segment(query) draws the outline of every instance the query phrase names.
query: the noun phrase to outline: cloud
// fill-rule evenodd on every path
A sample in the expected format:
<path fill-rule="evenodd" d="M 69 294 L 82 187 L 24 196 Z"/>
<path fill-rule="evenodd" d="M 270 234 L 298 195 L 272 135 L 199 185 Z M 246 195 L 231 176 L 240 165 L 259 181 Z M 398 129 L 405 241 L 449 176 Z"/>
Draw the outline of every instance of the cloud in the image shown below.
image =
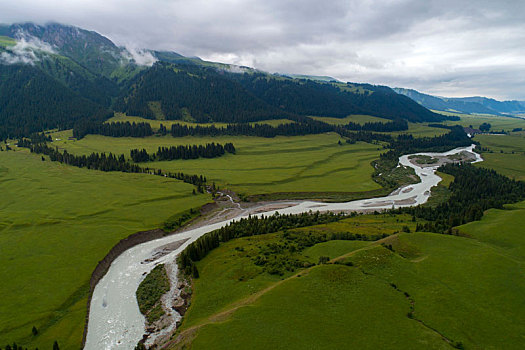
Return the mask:
<path fill-rule="evenodd" d="M 151 66 L 159 60 L 148 50 L 144 49 L 140 49 L 128 44 L 121 54 L 126 59 L 133 62 L 138 65 L 143 66 Z"/>
<path fill-rule="evenodd" d="M 0 53 L 0 61 L 5 64 L 29 64 L 34 65 L 34 63 L 40 60 L 40 57 L 50 54 L 55 54 L 55 52 L 51 45 L 40 40 L 25 33 L 19 32 L 16 36 L 17 40 L 16 45 L 6 48 L 6 51 Z"/>
<path fill-rule="evenodd" d="M 445 94 L 476 94 L 502 98 L 525 98 L 523 81 L 518 73 L 525 59 L 525 3 L 521 0 L 333 0 L 327 3 L 316 0 L 213 0 L 82 0 L 60 1 L 16 0 L 3 4 L 0 22 L 29 21 L 56 21 L 75 25 L 99 32 L 121 45 L 133 43 L 132 47 L 140 47 L 158 50 L 172 50 L 187 56 L 196 56 L 238 65 L 246 65 L 272 72 L 329 75 L 342 80 L 411 87 L 427 91 L 441 91 Z M 503 76 L 511 80 L 503 82 Z M 451 79 L 458 84 L 450 84 Z"/>

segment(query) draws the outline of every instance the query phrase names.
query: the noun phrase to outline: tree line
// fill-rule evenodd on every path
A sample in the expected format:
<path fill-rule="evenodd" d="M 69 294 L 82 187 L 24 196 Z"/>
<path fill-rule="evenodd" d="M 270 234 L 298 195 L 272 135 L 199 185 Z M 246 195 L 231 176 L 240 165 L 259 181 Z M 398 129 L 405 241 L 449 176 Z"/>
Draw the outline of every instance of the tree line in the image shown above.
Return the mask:
<path fill-rule="evenodd" d="M 153 131 L 149 123 L 141 122 L 137 123 L 123 122 L 116 122 L 106 123 L 89 120 L 83 120 L 75 124 L 73 128 L 73 136 L 78 139 L 81 139 L 88 134 L 97 134 L 114 137 L 144 137 L 153 135 Z"/>
<path fill-rule="evenodd" d="M 202 236 L 192 243 L 178 256 L 177 260 L 179 268 L 187 274 L 198 278 L 198 272 L 194 263 L 205 257 L 209 252 L 223 243 L 233 239 L 241 237 L 271 233 L 286 229 L 309 226 L 337 221 L 347 215 L 341 213 L 335 214 L 330 212 L 324 213 L 314 212 L 298 214 L 281 215 L 276 212 L 274 215 L 257 217 L 251 216 L 233 222 L 221 228 L 208 233 Z"/>
<path fill-rule="evenodd" d="M 87 156 L 85 155 L 77 156 L 69 153 L 65 150 L 61 152 L 58 148 L 53 148 L 43 143 L 33 144 L 27 141 L 22 141 L 24 142 L 17 144 L 21 147 L 28 147 L 32 153 L 43 154 L 49 156 L 50 160 L 82 168 L 105 171 L 105 172 L 116 171 L 131 173 L 145 173 L 177 179 L 195 185 L 200 193 L 203 193 L 206 182 L 206 177 L 201 175 L 191 175 L 180 172 L 175 173 L 169 172 L 164 172 L 160 169 L 153 169 L 146 167 L 141 167 L 126 160 L 123 154 L 118 156 L 111 153 L 98 153 L 94 152 Z"/>
<path fill-rule="evenodd" d="M 138 149 L 132 149 L 130 152 L 131 159 L 135 162 L 162 161 L 182 159 L 214 158 L 219 157 L 225 154 L 225 152 L 235 154 L 236 150 L 232 143 L 227 143 L 223 145 L 214 143 L 208 143 L 205 145 L 194 145 L 163 147 L 159 147 L 156 153 L 150 155 L 145 149 L 140 150 Z"/>
<path fill-rule="evenodd" d="M 170 134 L 174 137 L 195 136 L 240 136 L 238 135 L 272 138 L 276 136 L 296 136 L 314 134 L 318 134 L 335 131 L 347 137 L 356 138 L 350 133 L 344 131 L 348 130 L 362 132 L 386 132 L 408 130 L 408 124 L 405 120 L 397 119 L 391 122 L 368 122 L 362 125 L 351 122 L 343 126 L 334 126 L 327 123 L 306 117 L 301 117 L 296 121 L 277 125 L 241 123 L 229 124 L 224 127 L 174 124 L 169 129 L 162 124 L 156 134 L 163 135 Z M 88 134 L 98 134 L 115 137 L 141 137 L 150 136 L 154 133 L 149 123 L 142 122 L 138 123 L 122 122 L 104 123 L 100 121 L 81 121 L 75 124 L 72 135 L 79 140 Z M 376 135 L 376 139 L 389 140 L 389 138 Z"/>
<path fill-rule="evenodd" d="M 418 224 L 417 230 L 444 233 L 451 233 L 452 228 L 472 221 L 480 220 L 485 210 L 492 208 L 502 209 L 504 204 L 517 202 L 525 198 L 525 182 L 513 180 L 490 169 L 474 167 L 472 164 L 447 164 L 442 166 L 437 170 L 454 176 L 454 180 L 449 186 L 451 193 L 450 199 L 436 207 L 421 206 L 399 209 L 400 212 L 405 212 L 426 220 L 430 222 L 423 224 Z"/>
<path fill-rule="evenodd" d="M 396 119 L 392 121 L 384 123 L 382 122 L 367 122 L 362 124 L 351 122 L 343 126 L 346 130 L 363 131 L 386 132 L 403 131 L 408 130 L 408 122 L 403 119 Z"/>
<path fill-rule="evenodd" d="M 177 124 L 172 125 L 170 133 L 173 137 L 192 136 L 217 136 L 222 135 L 235 136 L 240 135 L 272 138 L 276 136 L 293 136 L 313 134 L 319 134 L 335 130 L 331 125 L 311 119 L 306 122 L 300 122 L 281 124 L 277 126 L 273 126 L 266 124 L 258 124 L 252 125 L 247 123 L 233 124 L 229 124 L 225 127 L 207 126 L 189 126 Z"/>

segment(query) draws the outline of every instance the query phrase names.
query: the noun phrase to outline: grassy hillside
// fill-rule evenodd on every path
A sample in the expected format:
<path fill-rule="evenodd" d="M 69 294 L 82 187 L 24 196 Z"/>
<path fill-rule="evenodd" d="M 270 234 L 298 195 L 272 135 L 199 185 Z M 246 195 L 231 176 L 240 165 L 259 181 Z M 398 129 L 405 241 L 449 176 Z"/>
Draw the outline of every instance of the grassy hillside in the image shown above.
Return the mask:
<path fill-rule="evenodd" d="M 209 198 L 204 195 L 192 195 L 193 186 L 178 181 L 140 174 L 106 173 L 77 168 L 41 160 L 40 156 L 33 155 L 21 150 L 0 153 L 0 192 L 2 196 L 0 207 L 0 292 L 2 298 L 0 305 L 0 345 L 16 340 L 20 345 L 50 349 L 54 340 L 59 339 L 61 349 L 78 349 L 84 326 L 89 278 L 96 265 L 119 240 L 138 231 L 159 227 L 165 219 L 180 211 L 206 203 Z M 34 325 L 40 331 L 37 337 L 32 337 L 31 330 Z"/>
<path fill-rule="evenodd" d="M 196 263 L 201 277 L 194 281 L 194 296 L 192 300 L 192 304 L 185 317 L 182 330 L 199 324 L 214 314 L 228 309 L 231 304 L 248 297 L 292 275 L 296 272 L 285 271 L 283 276 L 267 274 L 263 272 L 263 268 L 254 264 L 253 258 L 265 250 L 262 247 L 283 243 L 283 232 L 236 239 L 223 244 L 219 248 L 212 250 L 208 256 L 201 261 Z M 349 231 L 370 237 L 380 231 L 389 234 L 402 230 L 402 226 L 407 225 L 415 230 L 415 224 L 411 223 L 409 217 L 405 216 L 397 218 L 382 216 L 360 216 L 333 223 L 291 230 L 299 235 L 306 235 L 310 232 L 317 234 L 327 234 L 333 232 Z M 294 258 L 316 264 L 321 253 L 334 258 L 342 249 L 344 253 L 369 245 L 369 242 L 357 241 L 330 241 L 313 246 L 303 251 L 291 254 Z"/>
<path fill-rule="evenodd" d="M 208 181 L 244 194 L 255 194 L 279 192 L 360 192 L 382 188 L 370 178 L 374 168 L 369 164 L 383 152 L 381 146 L 363 143 L 347 144 L 342 139 L 342 145 L 337 144 L 341 137 L 333 133 L 292 137 L 265 138 L 241 136 L 207 137 L 190 137 L 174 138 L 170 136 L 139 138 L 114 138 L 97 135 L 89 135 L 83 139 L 76 141 L 67 141 L 68 131 L 52 135 L 62 140 L 52 143 L 75 154 L 88 154 L 92 152 L 111 152 L 128 156 L 131 149 L 144 148 L 150 152 L 156 151 L 159 146 L 165 146 L 195 144 L 204 144 L 208 142 L 224 143 L 232 142 L 237 150 L 235 155 L 229 154 L 219 158 L 146 163 L 150 166 L 170 171 L 182 171 L 186 173 L 198 173 L 206 176 Z"/>
<path fill-rule="evenodd" d="M 396 234 L 383 240 L 383 246 L 376 243 L 334 241 L 318 244 L 301 253 L 310 255 L 322 254 L 351 265 L 317 265 L 297 273 L 286 274 L 279 279 L 250 268 L 249 257 L 253 249 L 277 238 L 277 234 L 235 240 L 222 245 L 197 264 L 201 275 L 194 283 L 194 302 L 185 317 L 181 333 L 192 349 L 266 348 L 297 349 L 383 348 L 386 344 L 393 349 L 449 349 L 453 346 L 468 349 L 495 348 L 520 349 L 524 338 L 525 312 L 522 297 L 525 292 L 525 283 L 521 270 L 525 258 L 524 243 L 525 201 L 504 210 L 489 210 L 484 219 L 460 227 L 463 237 L 418 232 Z"/>

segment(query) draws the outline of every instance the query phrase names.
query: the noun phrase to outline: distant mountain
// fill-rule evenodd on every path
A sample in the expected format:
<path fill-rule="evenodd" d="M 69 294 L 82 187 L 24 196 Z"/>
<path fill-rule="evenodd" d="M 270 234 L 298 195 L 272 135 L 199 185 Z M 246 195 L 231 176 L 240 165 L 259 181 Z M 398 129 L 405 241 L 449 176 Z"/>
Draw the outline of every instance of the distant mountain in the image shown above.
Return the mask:
<path fill-rule="evenodd" d="M 120 111 L 149 118 L 170 119 L 181 119 L 199 122 L 245 122 L 278 118 L 303 119 L 312 115 L 344 117 L 350 114 L 367 114 L 390 119 L 402 118 L 412 122 L 439 121 L 447 117 L 434 113 L 387 87 L 337 82 L 330 77 L 300 76 L 296 78 L 265 73 L 252 68 L 205 61 L 195 58 L 188 58 L 174 52 L 120 47 L 107 38 L 97 33 L 72 26 L 53 23 L 45 25 L 22 23 L 0 26 L 0 138 L 17 137 L 48 128 L 68 128 L 78 119 L 109 116 L 112 111 Z"/>
<path fill-rule="evenodd" d="M 435 110 L 448 111 L 452 111 L 470 114 L 491 114 L 496 115 L 525 113 L 525 103 L 522 101 L 498 101 L 494 99 L 483 97 L 448 98 L 444 97 L 439 97 L 421 93 L 415 90 L 400 88 L 393 88 L 398 93 L 407 96 L 427 108 Z"/>
<path fill-rule="evenodd" d="M 310 80 L 304 80 L 270 77 L 262 73 L 252 73 L 254 74 L 233 75 L 232 78 L 240 82 L 245 88 L 271 105 L 291 113 L 307 116 L 326 116 L 342 118 L 352 114 L 366 114 L 389 119 L 401 118 L 412 122 L 439 121 L 443 120 L 443 116 L 436 114 L 421 106 L 406 97 L 401 96 L 388 87 L 366 84 L 322 82 Z"/>

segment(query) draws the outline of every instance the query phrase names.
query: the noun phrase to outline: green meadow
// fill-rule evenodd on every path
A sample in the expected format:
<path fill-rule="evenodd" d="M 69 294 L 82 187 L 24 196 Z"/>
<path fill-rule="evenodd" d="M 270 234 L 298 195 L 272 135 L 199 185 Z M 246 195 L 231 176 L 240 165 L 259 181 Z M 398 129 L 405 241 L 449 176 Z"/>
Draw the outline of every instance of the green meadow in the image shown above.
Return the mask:
<path fill-rule="evenodd" d="M 377 242 L 347 241 L 332 241 L 319 244 L 305 250 L 301 254 L 330 256 L 335 264 L 320 264 L 279 278 L 255 271 L 241 279 L 237 278 L 241 269 L 250 269 L 249 260 L 241 255 L 251 253 L 250 246 L 261 246 L 265 240 L 276 239 L 276 234 L 238 239 L 222 245 L 198 263 L 200 276 L 194 283 L 194 302 L 186 314 L 181 333 L 190 349 L 274 348 L 279 349 L 333 349 L 350 348 L 371 349 L 384 348 L 387 343 L 389 349 L 449 349 L 453 347 L 469 349 L 521 349 L 525 335 L 525 317 L 523 265 L 525 261 L 525 201 L 501 210 L 489 210 L 482 220 L 458 227 L 464 237 L 419 232 L 394 234 L 383 240 L 381 245 Z M 393 217 L 386 224 L 392 226 L 398 218 L 401 224 L 406 219 Z"/>
<path fill-rule="evenodd" d="M 432 137 L 441 135 L 446 133 L 448 131 L 446 129 L 430 127 L 427 125 L 430 123 L 413 123 L 409 122 L 409 129 L 406 131 L 397 132 L 393 132 L 387 133 L 396 136 L 402 134 L 412 134 L 416 137 Z M 378 122 L 385 123 L 391 120 L 367 115 L 350 115 L 344 118 L 322 117 L 311 117 L 314 119 L 318 120 L 334 125 L 342 125 L 347 124 L 350 122 L 361 124 L 368 122 Z"/>
<path fill-rule="evenodd" d="M 360 192 L 380 189 L 381 187 L 370 178 L 374 168 L 369 164 L 384 150 L 379 146 L 361 142 L 351 145 L 335 133 L 289 137 L 283 136 L 272 138 L 241 136 L 201 137 L 187 137 L 175 138 L 170 136 L 138 138 L 115 138 L 98 135 L 89 135 L 80 140 L 67 140 L 72 131 L 53 133 L 53 139 L 61 139 L 52 143 L 74 154 L 89 154 L 93 152 L 111 152 L 129 157 L 130 150 L 136 148 L 144 148 L 149 152 L 155 152 L 158 147 L 166 147 L 178 145 L 203 144 L 210 142 L 223 143 L 232 142 L 237 150 L 235 155 L 228 154 L 219 158 L 169 161 L 144 163 L 142 165 L 174 172 L 181 171 L 191 174 L 201 174 L 206 176 L 208 181 L 242 194 L 252 195 L 279 192 Z"/>
<path fill-rule="evenodd" d="M 160 227 L 165 220 L 176 213 L 205 204 L 210 198 L 206 195 L 192 195 L 193 186 L 179 181 L 143 174 L 107 173 L 77 168 L 49 161 L 23 150 L 0 152 L 0 280 L 0 294 L 2 298 L 0 305 L 0 344 L 4 345 L 15 340 L 21 346 L 51 350 L 54 339 L 59 340 L 60 349 L 79 349 L 85 321 L 89 278 L 96 265 L 119 240 L 135 232 Z M 35 337 L 31 332 L 33 325 L 38 329 L 39 335 Z"/>
<path fill-rule="evenodd" d="M 449 121 L 445 124 L 452 125 L 458 124 L 467 127 L 472 125 L 472 127 L 477 128 L 483 123 L 488 123 L 492 126 L 491 131 L 499 131 L 503 130 L 508 132 L 515 128 L 525 128 L 525 119 L 521 118 L 503 116 L 489 115 L 466 114 L 438 111 L 433 112 L 451 116 L 456 116 L 460 117 L 460 121 Z"/>
<path fill-rule="evenodd" d="M 288 271 L 282 276 L 263 273 L 263 269 L 253 263 L 252 258 L 257 255 L 262 246 L 276 244 L 282 241 L 282 232 L 277 233 L 240 238 L 222 244 L 217 248 L 211 251 L 207 257 L 197 263 L 200 277 L 194 280 L 194 293 L 191 306 L 185 316 L 182 330 L 202 323 L 215 314 L 227 310 L 237 303 L 269 287 L 285 278 L 292 276 L 297 272 Z M 393 217 L 389 215 L 366 215 L 346 219 L 332 223 L 291 230 L 300 235 L 311 233 L 324 234 L 342 232 L 358 233 L 370 237 L 379 233 L 393 234 L 401 231 L 403 226 L 407 225 L 411 230 L 415 230 L 415 225 L 408 216 Z M 317 263 L 320 256 L 328 256 L 333 258 L 353 250 L 368 246 L 371 242 L 363 241 L 329 241 L 315 245 L 295 254 L 293 258 L 299 258 L 312 263 Z"/>
<path fill-rule="evenodd" d="M 481 146 L 490 150 L 489 152 L 483 152 L 482 155 L 484 161 L 476 164 L 477 166 L 491 168 L 505 175 L 515 179 L 525 181 L 525 135 L 519 133 L 515 133 L 510 135 L 476 135 L 474 140 L 480 142 Z"/>

